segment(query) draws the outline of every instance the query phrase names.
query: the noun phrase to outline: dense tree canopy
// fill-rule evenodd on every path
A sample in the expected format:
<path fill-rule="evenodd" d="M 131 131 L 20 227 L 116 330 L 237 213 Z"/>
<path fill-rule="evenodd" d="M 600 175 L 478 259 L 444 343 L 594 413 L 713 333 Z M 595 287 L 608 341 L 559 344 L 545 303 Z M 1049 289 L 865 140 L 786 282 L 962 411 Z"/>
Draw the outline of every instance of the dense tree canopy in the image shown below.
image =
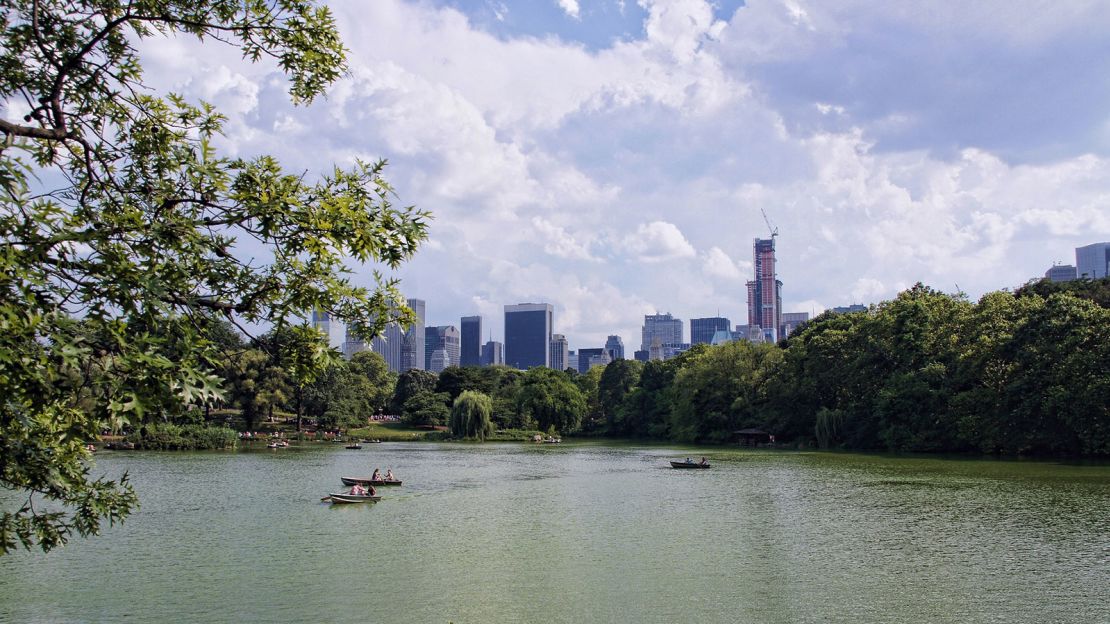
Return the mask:
<path fill-rule="evenodd" d="M 272 157 L 225 158 L 214 147 L 225 118 L 209 105 L 146 89 L 135 42 L 142 38 L 186 35 L 239 47 L 248 61 L 272 59 L 288 74 L 292 100 L 309 103 L 345 71 L 344 52 L 329 10 L 306 0 L 251 2 L 222 0 L 6 0 L 0 4 L 0 97 L 27 107 L 22 122 L 0 121 L 0 393 L 0 485 L 28 493 L 25 503 L 0 515 L 0 553 L 21 545 L 52 549 L 74 534 L 96 534 L 102 520 L 121 521 L 137 503 L 126 482 L 90 481 L 84 445 L 102 426 L 115 428 L 218 397 L 224 360 L 202 317 L 213 312 L 237 321 L 280 324 L 311 309 L 328 310 L 368 337 L 394 318 L 409 320 L 412 312 L 389 305 L 400 298 L 393 282 L 379 277 L 372 289 L 348 281 L 346 260 L 396 267 L 412 255 L 425 237 L 425 213 L 392 206 L 392 190 L 382 177 L 384 163 L 360 163 L 319 177 L 284 171 Z M 253 260 L 237 253 L 237 243 L 251 240 Z M 40 496 L 52 504 L 34 506 Z M 298 377 L 302 390 L 310 376 Z"/>

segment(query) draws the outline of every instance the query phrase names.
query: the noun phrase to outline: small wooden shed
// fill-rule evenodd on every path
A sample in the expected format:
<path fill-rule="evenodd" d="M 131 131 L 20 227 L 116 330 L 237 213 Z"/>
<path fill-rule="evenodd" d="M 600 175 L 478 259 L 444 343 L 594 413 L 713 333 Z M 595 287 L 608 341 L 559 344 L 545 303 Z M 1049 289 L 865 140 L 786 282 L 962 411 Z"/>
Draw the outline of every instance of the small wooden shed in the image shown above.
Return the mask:
<path fill-rule="evenodd" d="M 773 436 L 767 432 L 759 429 L 751 428 L 747 428 L 732 432 L 737 437 L 740 446 L 750 446 L 754 447 L 766 444 L 770 444 L 773 440 Z"/>

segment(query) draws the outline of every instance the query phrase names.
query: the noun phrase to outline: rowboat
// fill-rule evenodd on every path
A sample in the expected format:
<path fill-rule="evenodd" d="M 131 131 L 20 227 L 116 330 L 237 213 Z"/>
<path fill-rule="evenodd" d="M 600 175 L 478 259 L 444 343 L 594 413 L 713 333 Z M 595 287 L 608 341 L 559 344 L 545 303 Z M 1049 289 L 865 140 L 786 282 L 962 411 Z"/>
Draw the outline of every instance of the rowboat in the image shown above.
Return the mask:
<path fill-rule="evenodd" d="M 380 501 L 381 496 L 375 495 L 358 495 L 342 493 L 331 493 L 328 497 L 331 503 L 335 504 L 376 502 Z"/>
<path fill-rule="evenodd" d="M 377 480 L 367 477 L 341 477 L 342 484 L 349 486 L 359 485 L 388 486 L 402 486 L 402 480 L 389 480 L 377 479 Z"/>
<path fill-rule="evenodd" d="M 345 446 L 346 449 L 360 450 L 362 448 L 361 444 L 350 444 Z"/>
<path fill-rule="evenodd" d="M 683 462 L 671 461 L 670 463 L 672 468 L 679 469 L 706 469 L 710 468 L 710 463 Z"/>

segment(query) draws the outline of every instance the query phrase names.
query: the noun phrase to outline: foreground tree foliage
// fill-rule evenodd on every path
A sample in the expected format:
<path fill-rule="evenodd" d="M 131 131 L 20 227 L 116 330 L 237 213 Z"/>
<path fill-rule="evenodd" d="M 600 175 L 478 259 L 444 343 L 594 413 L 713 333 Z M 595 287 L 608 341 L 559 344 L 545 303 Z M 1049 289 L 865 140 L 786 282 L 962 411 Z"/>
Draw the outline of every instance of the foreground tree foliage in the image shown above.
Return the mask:
<path fill-rule="evenodd" d="M 384 163 L 358 163 L 350 170 L 336 169 L 316 181 L 285 172 L 273 158 L 229 159 L 213 148 L 225 119 L 207 103 L 191 103 L 176 94 L 161 96 L 146 88 L 134 41 L 150 37 L 187 35 L 239 47 L 248 61 L 271 60 L 289 75 L 289 94 L 296 103 L 309 103 L 345 71 L 344 51 L 329 11 L 304 0 L 242 1 L 220 0 L 3 0 L 0 4 L 0 97 L 27 107 L 20 123 L 0 119 L 0 432 L 0 485 L 27 494 L 21 505 L 0 515 L 0 553 L 21 546 L 51 550 L 72 536 L 98 533 L 102 522 L 119 522 L 138 505 L 128 480 L 92 479 L 84 446 L 102 428 L 121 429 L 217 398 L 226 360 L 205 319 L 211 312 L 239 322 L 280 324 L 311 309 L 328 310 L 362 336 L 372 336 L 391 320 L 411 321 L 411 311 L 390 305 L 400 299 L 393 282 L 375 273 L 377 284 L 369 289 L 350 284 L 344 259 L 395 267 L 411 256 L 425 237 L 426 213 L 392 206 L 392 190 L 382 177 Z M 294 392 L 301 398 L 325 352 L 319 349 L 308 362 L 292 371 Z M 270 255 L 248 261 L 235 252 L 241 239 Z M 252 393 L 255 417 L 275 401 Z"/>

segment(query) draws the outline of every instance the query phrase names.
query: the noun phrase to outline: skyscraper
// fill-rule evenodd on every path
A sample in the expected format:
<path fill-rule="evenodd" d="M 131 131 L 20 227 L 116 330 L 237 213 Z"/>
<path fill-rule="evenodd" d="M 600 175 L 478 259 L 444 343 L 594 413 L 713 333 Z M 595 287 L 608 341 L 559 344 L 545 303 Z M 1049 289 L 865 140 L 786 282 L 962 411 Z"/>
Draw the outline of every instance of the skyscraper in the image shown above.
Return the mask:
<path fill-rule="evenodd" d="M 481 366 L 504 365 L 503 350 L 503 343 L 494 341 L 489 341 L 482 346 L 481 355 Z"/>
<path fill-rule="evenodd" d="M 611 362 L 620 359 L 625 359 L 623 340 L 617 335 L 609 335 L 605 345 L 605 349 L 609 356 Z"/>
<path fill-rule="evenodd" d="M 460 331 L 453 326 L 447 326 L 439 326 L 426 328 L 425 360 L 426 370 L 437 373 L 450 366 L 459 366 L 460 350 Z"/>
<path fill-rule="evenodd" d="M 355 354 L 369 349 L 370 348 L 366 341 L 352 332 L 350 327 L 347 328 L 342 351 L 344 358 L 349 360 Z"/>
<path fill-rule="evenodd" d="M 1110 274 L 1110 242 L 1103 242 L 1075 248 L 1077 275 L 1082 278 L 1096 279 L 1106 277 Z"/>
<path fill-rule="evenodd" d="M 325 335 L 329 347 L 340 348 L 344 341 L 344 328 L 343 323 L 333 318 L 329 312 L 314 310 L 311 315 L 311 325 Z"/>
<path fill-rule="evenodd" d="M 577 353 L 578 361 L 578 372 L 584 374 L 592 367 L 609 363 L 610 359 L 608 354 L 604 348 L 580 348 Z"/>
<path fill-rule="evenodd" d="M 722 317 L 707 317 L 707 318 L 690 319 L 691 332 L 690 339 L 692 344 L 712 343 L 714 335 L 719 331 L 729 331 L 731 326 L 730 320 Z"/>
<path fill-rule="evenodd" d="M 482 316 L 466 316 L 461 318 L 461 345 L 459 366 L 479 366 L 481 362 L 480 358 L 482 326 Z"/>
<path fill-rule="evenodd" d="M 555 370 L 564 370 L 568 367 L 569 357 L 569 345 L 565 336 L 561 334 L 553 334 L 551 345 L 550 367 Z"/>
<path fill-rule="evenodd" d="M 424 300 L 408 299 L 406 305 L 413 310 L 416 320 L 407 330 L 403 331 L 397 322 L 388 323 L 381 334 L 370 341 L 369 348 L 383 357 L 391 372 L 397 373 L 414 368 L 424 369 L 423 343 L 424 339 Z M 364 349 L 365 341 L 360 337 L 348 332 L 343 354 L 349 358 L 355 353 Z M 419 358 L 414 358 L 413 353 L 419 343 Z"/>
<path fill-rule="evenodd" d="M 679 319 L 673 318 L 669 312 L 665 314 L 645 315 L 642 335 L 641 350 L 649 352 L 654 339 L 658 338 L 660 344 L 683 342 L 683 322 Z"/>
<path fill-rule="evenodd" d="M 754 239 L 753 252 L 754 280 L 747 282 L 748 298 L 748 325 L 760 327 L 766 341 L 777 342 L 782 322 L 781 315 L 781 283 L 777 278 L 775 248 L 775 240 L 773 235 L 771 239 Z"/>
<path fill-rule="evenodd" d="M 423 370 L 425 361 L 425 340 L 426 304 L 424 300 L 411 298 L 406 301 L 408 307 L 413 310 L 416 320 L 405 332 L 402 341 L 399 372 L 414 369 Z"/>
<path fill-rule="evenodd" d="M 550 347 L 553 329 L 553 307 L 549 304 L 525 303 L 505 306 L 505 362 L 508 366 L 523 370 L 536 366 L 550 367 Z"/>

